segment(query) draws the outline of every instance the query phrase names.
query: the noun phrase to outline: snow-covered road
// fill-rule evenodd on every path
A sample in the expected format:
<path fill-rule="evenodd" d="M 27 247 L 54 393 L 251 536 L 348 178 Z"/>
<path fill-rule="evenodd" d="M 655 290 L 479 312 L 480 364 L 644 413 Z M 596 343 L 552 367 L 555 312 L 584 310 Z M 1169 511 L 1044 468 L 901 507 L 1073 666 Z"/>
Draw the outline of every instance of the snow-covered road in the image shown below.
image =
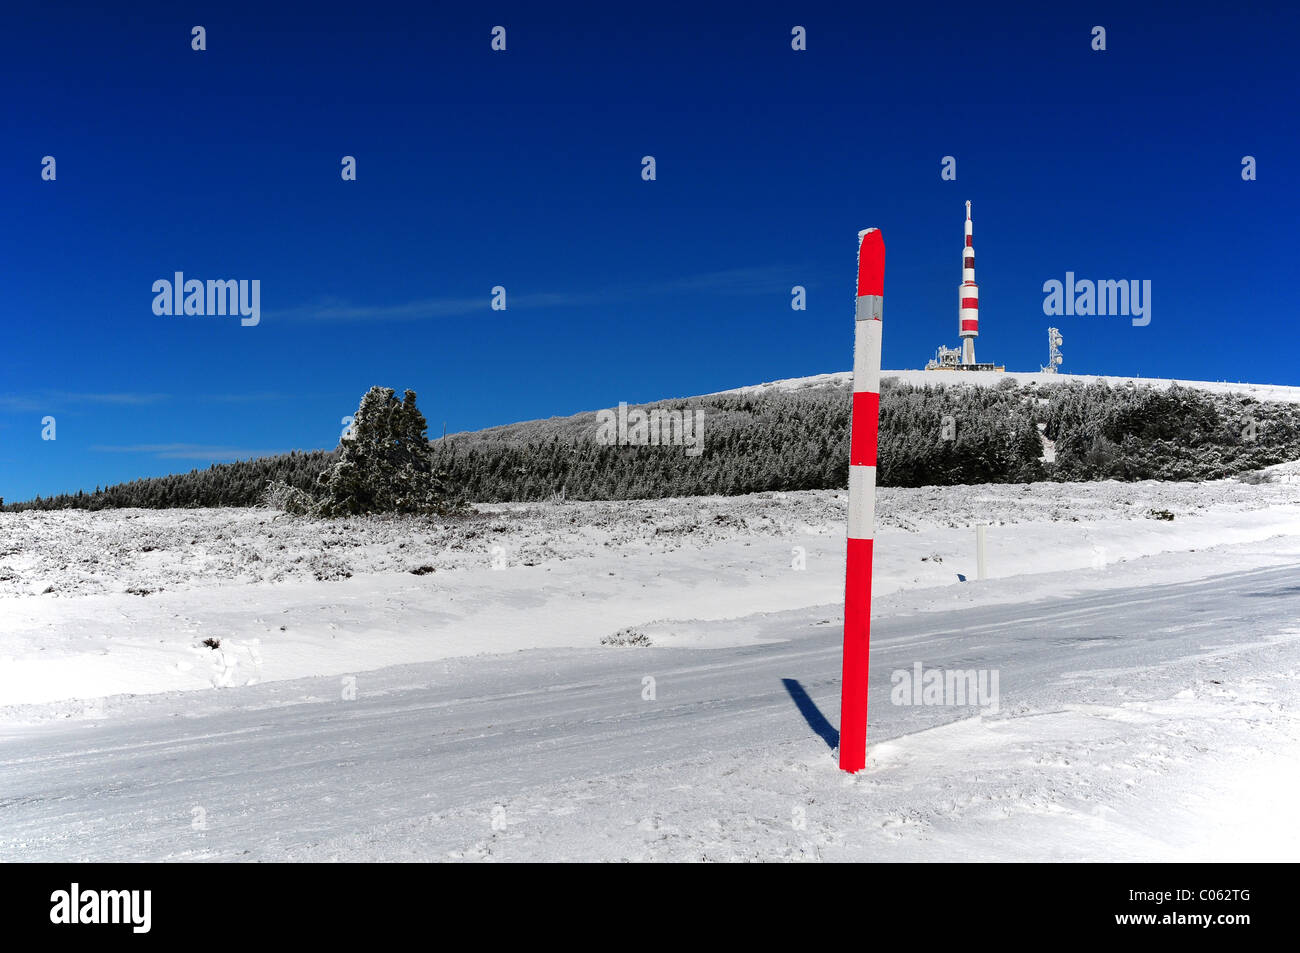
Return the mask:
<path fill-rule="evenodd" d="M 748 857 L 821 856 L 855 843 L 854 825 L 892 810 L 883 802 L 868 806 L 904 739 L 955 721 L 1022 731 L 1032 717 L 1102 706 L 1134 722 L 1134 707 L 1258 675 L 1294 674 L 1300 659 L 1300 565 L 1225 574 L 1195 581 L 1088 592 L 1050 601 L 993 604 L 883 618 L 873 634 L 869 769 L 852 783 L 835 775 L 829 750 L 838 716 L 839 610 L 799 610 L 713 624 L 745 626 L 770 642 L 721 649 L 635 648 L 588 650 L 549 649 L 399 666 L 355 676 L 288 680 L 221 692 L 160 694 L 117 700 L 110 718 L 0 726 L 0 860 L 323 859 L 485 857 L 490 839 L 513 843 L 511 857 L 615 859 L 632 855 L 619 832 L 628 825 L 658 840 L 661 816 L 623 817 L 610 794 L 652 787 L 654 803 L 679 816 L 673 833 L 699 857 L 702 831 L 681 828 L 699 820 L 686 802 L 702 803 L 701 778 L 714 764 L 712 826 L 773 811 L 737 766 L 779 755 L 796 773 L 812 771 L 818 795 L 850 799 L 822 817 L 809 805 L 812 834 L 799 834 L 788 813 L 750 832 Z M 977 719 L 975 707 L 891 705 L 890 674 L 919 663 L 928 668 L 997 670 L 1000 710 Z M 521 819 L 524 803 L 554 819 L 593 811 L 580 843 L 564 843 L 565 829 Z M 1022 582 L 1008 578 L 981 584 L 1013 590 Z M 1149 743 L 1129 724 L 1125 743 Z M 790 847 L 790 837 L 813 838 L 815 847 Z M 917 857 L 901 847 L 895 860 Z M 810 801 L 808 786 L 794 800 Z"/>

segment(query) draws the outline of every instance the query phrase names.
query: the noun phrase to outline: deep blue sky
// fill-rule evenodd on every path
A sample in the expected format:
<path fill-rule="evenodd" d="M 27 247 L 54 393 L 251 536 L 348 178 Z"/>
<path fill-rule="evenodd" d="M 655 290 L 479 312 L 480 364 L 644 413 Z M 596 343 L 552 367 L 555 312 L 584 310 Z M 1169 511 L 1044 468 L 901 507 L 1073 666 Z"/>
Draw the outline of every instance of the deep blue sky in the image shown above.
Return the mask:
<path fill-rule="evenodd" d="M 272 4 L 169 3 L 115 10 L 14 5 L 0 34 L 0 194 L 3 198 L 3 345 L 0 349 L 0 496 L 13 501 L 273 451 L 334 446 L 344 416 L 370 384 L 415 389 L 434 433 L 614 406 L 850 367 L 856 231 L 878 225 L 887 243 L 884 366 L 920 368 L 939 344 L 955 345 L 963 202 L 973 200 L 982 325 L 977 356 L 1023 371 L 1046 360 L 1042 282 L 1073 270 L 1079 277 L 1152 280 L 1152 324 L 1142 329 L 1119 317 L 1059 317 L 1068 372 L 1300 383 L 1294 351 L 1299 217 L 1296 54 L 1300 16 L 1276 6 L 1176 4 L 1143 13 L 1126 4 L 894 4 L 708 4 L 310 4 L 275 12 Z M 262 324 L 246 329 L 233 317 L 155 317 L 151 284 L 180 270 L 189 277 L 261 279 Z M 507 26 L 507 53 L 488 49 L 493 25 Z M 1257 156 L 1259 181 L 1241 181 L 1241 156 Z M 790 50 L 792 25 L 808 27 L 808 51 Z M 358 181 L 340 180 L 342 155 L 358 157 Z M 808 287 L 808 311 L 790 310 L 792 285 Z M 492 286 L 507 287 L 508 311 L 489 310 Z M 957 157 L 957 182 L 940 180 L 941 156 Z M 190 50 L 192 25 L 206 26 L 208 50 Z M 1106 26 L 1108 51 L 1092 52 L 1090 29 Z M 644 154 L 657 157 L 658 181 L 640 179 Z M 40 440 L 43 415 L 57 417 L 57 441 Z M 43 155 L 57 158 L 57 181 L 40 180 Z"/>

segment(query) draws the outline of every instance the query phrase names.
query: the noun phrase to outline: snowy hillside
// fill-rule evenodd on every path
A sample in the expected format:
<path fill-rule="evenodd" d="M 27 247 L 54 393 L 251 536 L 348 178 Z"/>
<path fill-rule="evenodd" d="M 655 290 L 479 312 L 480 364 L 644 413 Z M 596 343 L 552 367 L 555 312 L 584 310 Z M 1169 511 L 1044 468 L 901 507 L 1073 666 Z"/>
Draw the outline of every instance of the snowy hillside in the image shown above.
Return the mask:
<path fill-rule="evenodd" d="M 1071 480 L 1212 480 L 1243 474 L 1300 457 L 1300 387 L 1202 383 L 1173 390 L 1171 381 L 1144 381 L 1155 386 L 1129 386 L 1120 378 L 887 371 L 881 401 L 877 484 L 888 487 Z M 548 418 L 522 421 L 445 437 L 431 443 L 435 467 L 455 494 L 474 502 L 641 499 L 746 494 L 777 490 L 841 489 L 846 486 L 850 404 L 847 373 L 780 381 L 716 394 Z M 269 486 L 283 485 L 314 494 L 339 453 L 338 448 L 261 457 L 80 492 L 6 504 L 7 511 L 81 509 L 252 506 L 264 501 Z M 1043 386 L 991 386 L 1038 380 Z M 1121 386 L 1087 387 L 1088 381 L 1107 381 Z M 646 415 L 629 428 L 634 412 Z"/>
<path fill-rule="evenodd" d="M 882 370 L 882 379 L 893 378 L 902 383 L 920 386 L 936 386 L 967 385 L 988 387 L 1010 378 L 1021 384 L 1104 383 L 1114 387 L 1131 385 L 1166 389 L 1172 384 L 1210 392 L 1248 396 L 1257 400 L 1300 404 L 1300 386 L 1228 382 L 1195 381 L 1095 375 L 1049 374 L 1034 372 L 966 372 L 911 370 Z M 828 386 L 850 386 L 852 373 L 845 371 L 775 381 L 717 392 L 723 394 L 739 394 L 769 392 L 793 392 Z"/>

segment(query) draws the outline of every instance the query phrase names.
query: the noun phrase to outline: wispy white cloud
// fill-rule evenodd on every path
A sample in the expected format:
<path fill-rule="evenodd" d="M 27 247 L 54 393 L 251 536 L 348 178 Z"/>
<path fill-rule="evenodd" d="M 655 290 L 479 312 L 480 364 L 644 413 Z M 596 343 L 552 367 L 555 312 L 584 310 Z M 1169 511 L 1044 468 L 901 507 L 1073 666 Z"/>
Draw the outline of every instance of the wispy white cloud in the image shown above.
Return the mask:
<path fill-rule="evenodd" d="M 248 392 L 246 393 L 236 393 L 197 395 L 197 399 L 208 402 L 221 403 L 257 403 L 281 401 L 302 395 L 291 395 L 275 392 Z"/>
<path fill-rule="evenodd" d="M 107 445 L 94 445 L 90 449 L 101 452 L 150 454 L 159 459 L 206 460 L 210 461 L 244 459 L 282 454 L 288 451 L 280 450 L 252 449 L 213 445 L 186 443 L 169 443 L 163 444 Z"/>
<path fill-rule="evenodd" d="M 157 393 L 87 393 L 77 394 L 73 393 L 65 395 L 71 400 L 89 403 L 128 405 L 139 405 L 156 403 L 170 399 L 169 395 Z"/>
<path fill-rule="evenodd" d="M 265 319 L 299 320 L 305 319 L 325 322 L 370 320 L 374 321 L 415 319 L 461 315 L 484 310 L 488 307 L 488 295 L 475 298 L 429 298 L 391 305 L 355 305 L 339 299 L 327 298 L 303 306 L 280 310 L 265 310 L 263 315 Z"/>
<path fill-rule="evenodd" d="M 587 289 L 510 293 L 507 285 L 509 310 L 599 305 L 661 295 L 683 294 L 742 295 L 769 293 L 784 286 L 787 276 L 798 269 L 774 266 L 765 268 L 737 268 L 668 279 L 603 285 Z M 324 298 L 294 308 L 264 311 L 264 317 L 271 319 L 328 322 L 414 320 L 489 313 L 491 297 L 486 291 L 482 295 L 470 297 L 463 296 L 433 297 L 386 305 L 355 304 L 336 298 Z"/>
<path fill-rule="evenodd" d="M 0 412 L 39 413 L 53 412 L 63 408 L 79 406 L 114 406 L 123 407 L 155 405 L 164 402 L 174 402 L 179 399 L 172 395 L 159 393 L 83 393 L 63 391 L 35 391 L 27 394 L 0 394 Z M 282 393 L 261 391 L 228 393 L 187 395 L 185 399 L 213 403 L 263 403 L 283 400 L 290 396 Z"/>
<path fill-rule="evenodd" d="M 0 394 L 0 410 L 19 412 L 34 412 L 47 411 L 61 407 L 90 404 L 98 405 L 141 406 L 159 403 L 170 399 L 169 395 L 156 393 L 84 393 L 64 391 L 36 391 L 24 394 Z"/>

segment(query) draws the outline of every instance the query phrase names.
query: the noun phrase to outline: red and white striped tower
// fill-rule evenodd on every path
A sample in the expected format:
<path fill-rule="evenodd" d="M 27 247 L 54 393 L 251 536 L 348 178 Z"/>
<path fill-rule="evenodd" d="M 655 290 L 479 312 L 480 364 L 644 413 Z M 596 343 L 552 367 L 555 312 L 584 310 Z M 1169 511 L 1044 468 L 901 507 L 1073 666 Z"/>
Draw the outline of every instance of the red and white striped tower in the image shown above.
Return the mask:
<path fill-rule="evenodd" d="M 968 365 L 975 364 L 974 340 L 979 334 L 978 289 L 974 276 L 973 226 L 971 216 L 971 201 L 966 201 L 966 218 L 964 228 L 965 240 L 963 252 L 963 280 L 959 290 L 959 332 L 961 340 L 962 363 Z"/>
<path fill-rule="evenodd" d="M 859 233 L 858 267 L 850 454 L 844 641 L 839 759 L 841 769 L 853 773 L 865 767 L 866 747 L 870 617 L 881 354 L 881 341 L 885 248 L 880 230 L 870 227 Z"/>

